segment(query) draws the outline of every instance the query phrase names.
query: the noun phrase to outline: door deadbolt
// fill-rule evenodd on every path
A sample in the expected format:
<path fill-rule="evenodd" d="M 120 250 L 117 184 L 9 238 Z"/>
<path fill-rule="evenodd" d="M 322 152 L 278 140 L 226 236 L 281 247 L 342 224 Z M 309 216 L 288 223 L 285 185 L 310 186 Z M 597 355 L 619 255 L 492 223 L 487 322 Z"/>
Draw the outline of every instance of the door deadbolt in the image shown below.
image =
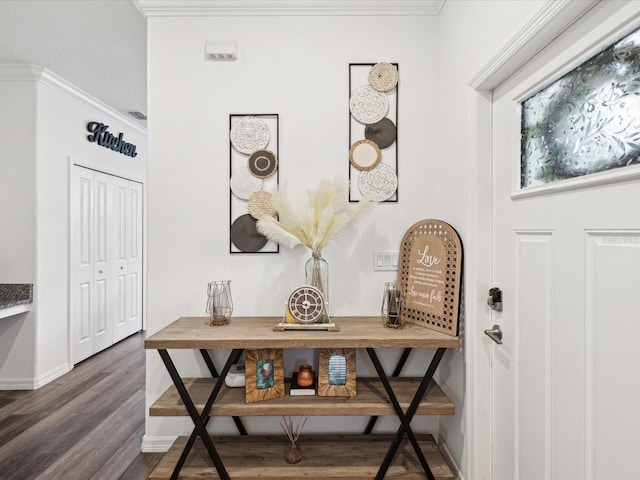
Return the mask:
<path fill-rule="evenodd" d="M 484 333 L 488 336 L 495 342 L 498 344 L 503 344 L 502 340 L 503 334 L 501 329 L 499 325 L 493 325 L 492 329 L 486 330 L 484 330 Z"/>
<path fill-rule="evenodd" d="M 489 295 L 487 300 L 487 304 L 495 311 L 503 311 L 502 296 L 502 292 L 499 288 L 495 287 L 489 290 Z"/>

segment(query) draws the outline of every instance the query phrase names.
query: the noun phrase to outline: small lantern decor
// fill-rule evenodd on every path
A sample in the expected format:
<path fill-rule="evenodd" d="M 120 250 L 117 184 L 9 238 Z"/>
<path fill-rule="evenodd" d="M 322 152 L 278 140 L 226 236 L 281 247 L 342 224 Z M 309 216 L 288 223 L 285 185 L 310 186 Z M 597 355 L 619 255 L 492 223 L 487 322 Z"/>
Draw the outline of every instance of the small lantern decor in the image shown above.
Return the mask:
<path fill-rule="evenodd" d="M 214 326 L 220 326 L 230 324 L 231 316 L 233 309 L 233 305 L 230 287 L 230 281 L 215 281 L 208 284 L 208 290 L 207 313 L 209 317 L 209 325 Z"/>
<path fill-rule="evenodd" d="M 395 282 L 389 282 L 385 284 L 384 289 L 381 313 L 384 326 L 390 328 L 398 329 L 404 327 L 404 321 L 401 314 L 401 293 Z"/>

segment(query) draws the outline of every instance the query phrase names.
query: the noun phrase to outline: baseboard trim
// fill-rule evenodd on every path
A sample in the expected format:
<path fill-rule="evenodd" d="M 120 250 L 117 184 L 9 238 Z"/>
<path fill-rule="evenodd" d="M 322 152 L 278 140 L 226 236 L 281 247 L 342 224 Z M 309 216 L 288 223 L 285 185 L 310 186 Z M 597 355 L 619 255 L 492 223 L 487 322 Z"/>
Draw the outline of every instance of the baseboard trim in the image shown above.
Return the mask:
<path fill-rule="evenodd" d="M 163 453 L 168 451 L 173 444 L 177 438 L 177 436 L 151 436 L 144 434 L 141 447 L 141 452 L 146 453 Z"/>
<path fill-rule="evenodd" d="M 0 390 L 33 390 L 37 388 L 35 379 L 17 378 L 15 379 L 4 379 L 0 380 Z"/>
<path fill-rule="evenodd" d="M 60 377 L 65 374 L 70 372 L 74 368 L 69 364 L 65 364 L 41 376 L 36 378 L 34 382 L 34 388 L 36 389 L 41 387 Z"/>
<path fill-rule="evenodd" d="M 441 437 L 437 436 L 434 436 L 435 440 L 445 459 L 449 465 L 456 480 L 466 480 L 461 472 L 459 467 L 453 458 L 448 448 L 444 442 L 443 444 Z"/>
<path fill-rule="evenodd" d="M 69 364 L 65 364 L 49 372 L 42 376 L 34 378 L 18 378 L 0 379 L 0 390 L 35 390 L 58 378 L 72 370 L 72 368 Z"/>

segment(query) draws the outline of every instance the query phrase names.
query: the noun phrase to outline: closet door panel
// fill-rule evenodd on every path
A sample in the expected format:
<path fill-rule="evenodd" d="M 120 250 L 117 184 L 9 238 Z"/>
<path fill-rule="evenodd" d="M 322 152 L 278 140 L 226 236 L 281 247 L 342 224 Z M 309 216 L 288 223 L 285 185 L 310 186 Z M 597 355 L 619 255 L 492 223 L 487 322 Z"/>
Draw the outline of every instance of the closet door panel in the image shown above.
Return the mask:
<path fill-rule="evenodd" d="M 128 277 L 128 296 L 129 302 L 127 324 L 127 328 L 128 334 L 132 334 L 142 329 L 142 297 L 143 235 L 143 185 L 137 182 L 129 181 L 128 212 L 128 233 L 128 260 L 127 265 Z"/>

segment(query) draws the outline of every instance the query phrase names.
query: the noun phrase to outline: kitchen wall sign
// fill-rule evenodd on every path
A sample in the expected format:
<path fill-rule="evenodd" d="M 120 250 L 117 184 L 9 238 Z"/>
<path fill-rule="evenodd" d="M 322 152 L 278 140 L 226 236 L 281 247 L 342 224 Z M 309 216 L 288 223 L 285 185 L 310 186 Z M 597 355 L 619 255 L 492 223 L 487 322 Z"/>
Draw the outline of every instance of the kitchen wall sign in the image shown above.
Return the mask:
<path fill-rule="evenodd" d="M 116 137 L 108 130 L 109 126 L 99 122 L 89 122 L 87 126 L 87 131 L 91 133 L 87 138 L 89 142 L 94 142 L 101 146 L 105 147 L 127 156 L 134 158 L 137 156 L 136 145 L 123 141 L 123 133 L 119 133 Z"/>

